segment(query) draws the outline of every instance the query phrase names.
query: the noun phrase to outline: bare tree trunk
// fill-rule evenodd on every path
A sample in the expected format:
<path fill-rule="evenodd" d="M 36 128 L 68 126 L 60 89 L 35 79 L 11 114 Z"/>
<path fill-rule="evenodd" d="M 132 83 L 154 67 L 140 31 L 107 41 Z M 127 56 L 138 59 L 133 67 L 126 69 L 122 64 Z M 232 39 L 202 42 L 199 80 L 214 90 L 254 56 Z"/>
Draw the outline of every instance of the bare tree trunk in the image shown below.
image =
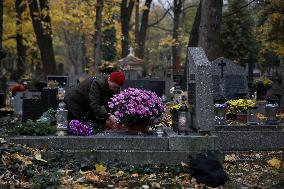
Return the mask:
<path fill-rule="evenodd" d="M 198 33 L 199 29 L 200 22 L 201 12 L 201 4 L 200 2 L 196 13 L 195 19 L 190 33 L 190 35 L 188 45 L 188 47 L 197 47 L 198 45 L 199 31 Z"/>
<path fill-rule="evenodd" d="M 139 27 L 140 25 L 139 20 L 140 22 L 139 15 L 139 8 L 140 0 L 136 0 L 135 5 L 135 54 L 137 57 L 138 52 L 139 36 Z"/>
<path fill-rule="evenodd" d="M 178 69 L 178 68 L 180 65 L 180 60 L 179 43 L 179 32 L 178 32 L 180 21 L 180 15 L 182 12 L 182 0 L 174 0 L 173 13 L 174 13 L 173 24 L 173 31 L 172 36 L 175 42 L 172 47 L 172 64 L 174 68 L 174 70 Z"/>
<path fill-rule="evenodd" d="M 144 5 L 145 9 L 144 7 L 142 18 L 141 25 L 139 33 L 138 42 L 138 50 L 137 57 L 141 58 L 142 60 L 144 57 L 145 49 L 145 45 L 147 30 L 148 28 L 149 14 L 152 1 L 153 0 L 146 0 Z"/>
<path fill-rule="evenodd" d="M 3 37 L 3 13 L 4 15 L 3 8 L 3 0 L 1 0 L 0 3 L 0 60 L 4 58 L 5 58 L 6 54 L 4 50 L 3 49 L 2 43 Z"/>
<path fill-rule="evenodd" d="M 17 63 L 17 69 L 15 74 L 14 75 L 14 79 L 17 80 L 25 73 L 25 64 L 26 48 L 23 43 L 22 26 L 22 15 L 24 11 L 25 11 L 27 7 L 23 0 L 16 0 L 15 3 L 15 9 L 17 14 L 16 17 L 16 36 L 17 54 L 18 58 Z"/>
<path fill-rule="evenodd" d="M 1 0 L 0 3 L 0 51 L 2 48 L 2 44 L 3 30 L 3 13 L 4 15 L 3 8 L 3 0 Z"/>
<path fill-rule="evenodd" d="M 48 0 L 44 0 L 38 1 L 41 3 L 40 4 L 36 3 L 39 2 L 36 0 L 31 0 L 29 4 L 30 14 L 32 21 L 33 26 L 39 48 L 44 71 L 45 75 L 52 74 L 56 74 L 57 71 L 53 47 L 51 33 L 52 35 L 51 23 L 51 19 L 49 15 L 41 14 L 42 11 L 47 12 L 49 11 Z"/>
<path fill-rule="evenodd" d="M 121 10 L 120 8 L 121 14 L 121 21 L 122 39 L 121 44 L 122 52 L 121 57 L 123 58 L 127 56 L 129 52 L 129 39 L 130 21 L 133 9 L 135 2 L 135 0 L 129 0 L 129 3 L 128 0 L 122 0 L 121 5 Z"/>
<path fill-rule="evenodd" d="M 79 75 L 81 74 L 81 68 L 80 70 L 81 63 L 80 65 L 82 55 L 81 54 L 81 50 L 78 49 L 78 45 L 80 48 L 81 44 L 81 39 L 80 34 L 75 32 L 71 32 L 68 30 L 63 30 L 64 38 L 66 46 L 66 52 L 69 63 L 70 64 L 72 65 L 74 69 L 72 74 Z"/>
<path fill-rule="evenodd" d="M 102 32 L 102 14 L 104 3 L 104 1 L 102 0 L 97 0 L 96 9 L 96 14 L 95 27 L 94 44 L 94 69 L 96 74 L 100 73 L 99 72 L 99 66 L 101 63 L 101 50 Z"/>
<path fill-rule="evenodd" d="M 82 62 L 82 67 L 81 65 L 82 69 L 82 73 L 85 73 L 86 71 L 86 70 L 88 63 L 87 48 L 86 44 L 87 42 L 86 36 L 84 33 L 81 39 L 82 43 L 81 41 L 81 46 Z"/>
<path fill-rule="evenodd" d="M 199 31 L 198 33 L 200 23 L 201 9 L 201 3 L 199 3 L 199 6 L 198 6 L 194 21 L 190 34 L 188 45 L 188 47 L 197 47 L 198 45 L 198 41 Z M 187 89 L 187 83 L 188 65 L 188 60 L 187 62 L 188 56 L 188 51 L 186 51 L 186 57 L 184 73 L 182 77 L 182 89 L 185 90 Z"/>
<path fill-rule="evenodd" d="M 201 15 L 200 20 L 199 31 L 198 46 L 203 48 L 206 52 L 207 56 L 210 61 L 215 59 L 218 58 L 220 51 L 220 36 L 221 24 L 222 12 L 223 0 L 202 0 L 200 1 L 201 5 Z"/>

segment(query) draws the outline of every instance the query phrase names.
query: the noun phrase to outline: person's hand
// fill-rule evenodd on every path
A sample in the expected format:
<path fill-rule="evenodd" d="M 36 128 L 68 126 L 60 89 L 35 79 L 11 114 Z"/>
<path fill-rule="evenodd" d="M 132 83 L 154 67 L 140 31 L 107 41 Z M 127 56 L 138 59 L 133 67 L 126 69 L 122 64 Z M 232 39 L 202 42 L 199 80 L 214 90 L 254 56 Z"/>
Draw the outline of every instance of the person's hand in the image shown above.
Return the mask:
<path fill-rule="evenodd" d="M 109 123 L 113 123 L 113 124 L 117 122 L 117 120 L 115 116 L 113 115 L 109 115 L 111 116 L 107 119 L 111 122 Z"/>
<path fill-rule="evenodd" d="M 111 129 L 113 128 L 117 121 L 115 116 L 114 115 L 110 115 L 108 119 L 106 121 L 106 128 Z"/>

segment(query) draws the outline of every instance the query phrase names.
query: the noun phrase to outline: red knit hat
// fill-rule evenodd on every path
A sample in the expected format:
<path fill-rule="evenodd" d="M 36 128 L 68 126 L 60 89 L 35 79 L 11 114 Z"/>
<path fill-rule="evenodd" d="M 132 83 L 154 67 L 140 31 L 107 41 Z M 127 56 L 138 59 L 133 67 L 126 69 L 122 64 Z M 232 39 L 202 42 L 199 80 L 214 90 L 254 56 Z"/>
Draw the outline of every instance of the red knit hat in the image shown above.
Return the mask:
<path fill-rule="evenodd" d="M 113 72 L 109 75 L 110 81 L 112 81 L 120 86 L 122 86 L 124 84 L 125 80 L 125 74 L 122 72 Z"/>

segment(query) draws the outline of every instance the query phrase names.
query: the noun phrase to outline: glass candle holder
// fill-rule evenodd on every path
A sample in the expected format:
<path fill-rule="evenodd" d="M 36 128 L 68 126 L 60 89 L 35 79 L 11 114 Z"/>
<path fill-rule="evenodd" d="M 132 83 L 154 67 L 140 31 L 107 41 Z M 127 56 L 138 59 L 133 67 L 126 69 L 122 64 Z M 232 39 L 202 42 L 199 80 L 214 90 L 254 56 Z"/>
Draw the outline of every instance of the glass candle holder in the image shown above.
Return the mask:
<path fill-rule="evenodd" d="M 215 124 L 220 125 L 225 125 L 227 124 L 226 117 L 227 104 L 225 103 L 218 103 L 214 104 L 215 120 Z"/>
<path fill-rule="evenodd" d="M 64 102 L 60 102 L 57 109 L 56 116 L 57 128 L 56 126 L 57 131 L 57 135 L 61 136 L 62 135 L 67 135 L 68 124 L 68 120 L 67 118 L 68 114 L 68 110 L 65 108 L 65 104 Z"/>
<path fill-rule="evenodd" d="M 248 113 L 247 124 L 250 125 L 259 125 L 259 121 L 256 115 L 257 113 L 257 107 L 251 107 L 253 108 L 248 108 L 247 113 Z"/>
<path fill-rule="evenodd" d="M 267 105 L 266 103 L 265 110 L 267 115 L 267 119 L 266 124 L 271 125 L 276 125 L 277 123 L 277 118 L 276 116 L 277 110 L 279 106 L 277 103 L 268 103 Z"/>

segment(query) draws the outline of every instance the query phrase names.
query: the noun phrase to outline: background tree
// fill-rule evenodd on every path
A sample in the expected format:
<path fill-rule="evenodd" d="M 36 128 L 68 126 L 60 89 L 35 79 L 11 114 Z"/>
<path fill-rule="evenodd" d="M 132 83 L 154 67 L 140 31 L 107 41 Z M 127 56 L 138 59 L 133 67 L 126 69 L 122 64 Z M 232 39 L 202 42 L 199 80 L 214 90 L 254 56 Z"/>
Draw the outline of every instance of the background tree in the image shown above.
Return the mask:
<path fill-rule="evenodd" d="M 251 11 L 248 6 L 240 10 L 239 11 L 240 7 L 244 6 L 248 2 L 245 0 L 233 0 L 228 2 L 228 10 L 224 12 L 224 16 L 222 26 L 222 46 L 223 56 L 232 60 L 244 66 L 250 62 L 256 61 L 256 43 L 254 34 L 253 29 L 254 24 L 253 19 L 251 15 Z M 226 16 L 233 12 L 237 12 L 233 15 L 226 17 Z"/>
<path fill-rule="evenodd" d="M 113 24 L 109 23 L 111 21 L 105 21 L 105 25 L 109 25 L 109 27 L 106 27 L 103 32 L 102 35 L 102 42 L 103 40 L 102 47 L 102 56 L 103 60 L 108 61 L 114 61 L 116 57 L 117 53 L 115 46 L 116 46 L 116 30 Z"/>
<path fill-rule="evenodd" d="M 149 14 L 152 1 L 153 0 L 146 0 L 144 4 L 143 9 L 142 17 L 139 31 L 137 36 L 135 36 L 139 38 L 137 39 L 136 39 L 138 47 L 137 48 L 137 52 L 136 56 L 142 59 L 144 58 L 145 50 L 145 42 L 147 33 L 149 18 Z"/>
<path fill-rule="evenodd" d="M 134 3 L 135 5 L 135 0 L 122 0 L 121 3 L 120 8 L 120 12 L 121 30 L 122 37 L 121 40 L 121 47 L 122 51 L 121 54 L 121 58 L 123 58 L 127 56 L 129 52 L 129 46 L 130 42 L 129 35 L 130 26 L 131 16 L 133 11 Z"/>
<path fill-rule="evenodd" d="M 30 14 L 35 34 L 37 39 L 37 43 L 39 48 L 42 62 L 43 66 L 43 70 L 46 75 L 51 74 L 56 74 L 57 68 L 56 70 L 56 65 L 53 47 L 52 40 L 52 36 L 51 19 L 49 13 L 50 13 L 48 1 L 46 0 L 41 0 L 39 4 L 37 0 L 32 0 L 29 4 Z"/>
<path fill-rule="evenodd" d="M 172 46 L 172 58 L 173 62 L 172 65 L 176 68 L 180 66 L 180 49 L 179 34 L 180 20 L 180 16 L 182 12 L 183 4 L 184 2 L 181 0 L 174 0 L 173 3 L 174 4 L 173 7 L 173 26 L 172 37 L 174 41 L 174 42 Z"/>
<path fill-rule="evenodd" d="M 265 1 L 261 1 L 257 7 L 257 29 L 256 27 L 257 40 L 260 44 L 260 49 L 258 54 L 259 60 L 262 66 L 266 69 L 278 67 L 280 66 L 281 62 L 283 62 L 284 52 L 284 36 L 283 38 L 284 30 L 283 22 L 284 18 L 284 0 L 267 0 Z"/>
<path fill-rule="evenodd" d="M 2 39 L 3 33 L 3 13 L 4 15 L 3 8 L 3 1 L 0 1 L 0 52 L 2 49 L 2 40 L 3 38 Z"/>
<path fill-rule="evenodd" d="M 96 4 L 92 4 L 88 1 L 82 1 L 78 0 L 70 1 L 65 1 L 61 0 L 55 2 L 51 1 L 51 15 L 53 19 L 53 30 L 56 41 L 54 44 L 56 54 L 56 60 L 64 65 L 68 68 L 67 73 L 75 75 L 79 75 L 85 72 L 86 68 L 94 65 L 94 55 L 93 51 L 94 41 L 94 22 L 96 14 L 95 9 Z M 89 61 L 92 65 L 88 65 Z"/>
<path fill-rule="evenodd" d="M 23 28 L 22 30 L 23 24 L 23 20 L 22 16 L 27 7 L 27 5 L 25 1 L 23 0 L 17 0 L 15 1 L 16 19 L 16 36 L 17 54 L 17 68 L 16 72 L 12 75 L 14 76 L 14 80 L 18 80 L 19 79 L 24 75 L 25 71 L 26 61 L 25 62 L 26 56 L 26 46 L 24 45 L 23 38 Z"/>
<path fill-rule="evenodd" d="M 102 35 L 102 14 L 103 10 L 104 2 L 103 0 L 97 0 L 96 9 L 95 29 L 94 40 L 94 61 L 95 59 L 94 65 L 95 73 L 98 73 L 99 71 L 99 66 L 101 63 L 101 53 Z"/>
<path fill-rule="evenodd" d="M 212 1 L 201 0 L 200 3 L 201 3 L 200 14 L 200 19 L 198 39 L 198 46 L 203 48 L 205 51 L 207 56 L 210 61 L 215 59 L 219 57 L 220 55 L 220 38 L 221 24 L 222 12 L 223 0 L 210 0 Z"/>
<path fill-rule="evenodd" d="M 118 29 L 117 24 L 118 26 L 119 16 L 120 11 L 119 8 L 118 3 L 113 1 L 106 1 L 105 3 L 103 15 L 103 23 L 102 42 L 103 40 L 102 47 L 102 57 L 104 61 L 112 62 L 116 60 L 116 58 L 119 58 L 117 46 L 121 44 L 116 42 L 120 40 L 119 39 L 120 35 L 118 34 L 120 30 Z"/>

